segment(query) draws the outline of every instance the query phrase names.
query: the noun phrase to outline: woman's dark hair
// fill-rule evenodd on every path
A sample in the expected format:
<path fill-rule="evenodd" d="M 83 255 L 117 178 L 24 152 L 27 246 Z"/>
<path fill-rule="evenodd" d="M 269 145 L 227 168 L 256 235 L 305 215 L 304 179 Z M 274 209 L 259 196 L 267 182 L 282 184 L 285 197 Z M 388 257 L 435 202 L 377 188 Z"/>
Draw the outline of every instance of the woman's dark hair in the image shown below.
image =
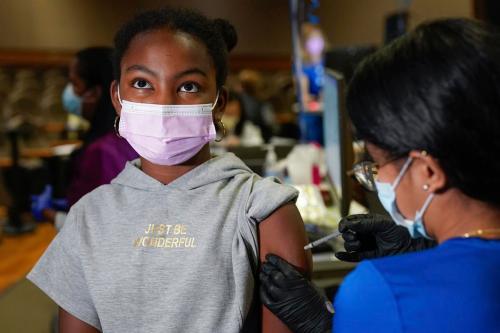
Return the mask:
<path fill-rule="evenodd" d="M 88 144 L 113 130 L 114 119 L 116 115 L 112 104 L 109 92 L 109 88 L 113 79 L 112 52 L 112 48 L 106 47 L 91 47 L 79 51 L 75 56 L 77 60 L 77 74 L 85 83 L 87 90 L 99 86 L 102 90 L 101 96 L 95 108 L 92 119 L 90 119 L 90 127 L 84 138 L 84 144 Z"/>
<path fill-rule="evenodd" d="M 457 188 L 471 197 L 500 207 L 500 33 L 491 27 L 476 21 L 465 19 L 447 19 L 422 24 L 414 31 L 402 37 L 365 59 L 358 68 L 350 84 L 347 95 L 347 107 L 358 137 L 383 149 L 393 158 L 403 157 L 413 150 L 425 150 L 438 160 L 449 180 L 449 186 Z"/>
<path fill-rule="evenodd" d="M 216 84 L 219 89 L 225 82 L 228 70 L 227 59 L 228 52 L 232 50 L 237 42 L 237 35 L 235 29 L 228 21 L 221 19 L 212 20 L 198 12 L 190 9 L 186 9 L 166 7 L 161 9 L 147 11 L 138 15 L 130 21 L 124 24 L 114 37 L 115 49 L 113 60 L 115 79 L 120 80 L 120 67 L 121 61 L 129 46 L 134 37 L 139 34 L 159 29 L 166 28 L 176 32 L 181 32 L 189 34 L 205 45 L 209 53 L 213 60 L 216 71 Z"/>

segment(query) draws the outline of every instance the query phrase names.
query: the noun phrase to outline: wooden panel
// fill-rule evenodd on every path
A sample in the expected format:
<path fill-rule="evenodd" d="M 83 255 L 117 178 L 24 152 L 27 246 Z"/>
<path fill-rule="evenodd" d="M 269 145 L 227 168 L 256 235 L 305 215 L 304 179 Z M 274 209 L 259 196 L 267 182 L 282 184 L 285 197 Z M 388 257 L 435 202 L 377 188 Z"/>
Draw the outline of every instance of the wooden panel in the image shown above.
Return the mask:
<path fill-rule="evenodd" d="M 229 66 L 232 71 L 238 71 L 245 68 L 263 71 L 289 71 L 291 68 L 291 56 L 270 56 L 254 55 L 256 56 L 248 55 L 235 55 L 230 57 L 229 62 Z"/>
<path fill-rule="evenodd" d="M 75 52 L 66 51 L 58 52 L 53 51 L 19 50 L 0 50 L 0 67 L 17 67 L 40 68 L 46 68 L 59 67 L 66 68 L 71 60 Z M 290 56 L 239 55 L 230 56 L 229 62 L 229 66 L 232 71 L 238 71 L 245 68 L 249 68 L 264 71 L 273 71 L 290 70 L 291 66 Z"/>
<path fill-rule="evenodd" d="M 29 50 L 0 50 L 0 67 L 12 67 L 35 68 L 50 68 L 59 67 L 66 68 L 73 56 L 74 52 L 35 51 Z"/>
<path fill-rule="evenodd" d="M 481 20 L 486 20 L 487 16 L 486 15 L 486 0 L 473 0 L 473 10 L 474 18 Z"/>

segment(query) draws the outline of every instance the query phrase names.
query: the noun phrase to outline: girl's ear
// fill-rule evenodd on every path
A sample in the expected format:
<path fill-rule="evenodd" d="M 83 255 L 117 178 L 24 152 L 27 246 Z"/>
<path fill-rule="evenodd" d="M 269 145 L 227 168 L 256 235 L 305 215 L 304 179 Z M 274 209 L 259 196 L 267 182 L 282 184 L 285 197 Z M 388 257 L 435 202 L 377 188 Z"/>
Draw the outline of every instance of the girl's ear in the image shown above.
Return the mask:
<path fill-rule="evenodd" d="M 217 98 L 217 103 L 213 111 L 213 118 L 215 123 L 219 122 L 222 118 L 224 113 L 228 98 L 228 92 L 227 88 L 223 86 L 224 87 L 221 87 L 218 93 L 219 93 L 218 100 Z"/>
<path fill-rule="evenodd" d="M 110 94 L 112 103 L 115 110 L 118 116 L 120 116 L 121 110 L 121 104 L 120 99 L 118 95 L 118 82 L 115 80 L 113 80 L 110 86 Z"/>

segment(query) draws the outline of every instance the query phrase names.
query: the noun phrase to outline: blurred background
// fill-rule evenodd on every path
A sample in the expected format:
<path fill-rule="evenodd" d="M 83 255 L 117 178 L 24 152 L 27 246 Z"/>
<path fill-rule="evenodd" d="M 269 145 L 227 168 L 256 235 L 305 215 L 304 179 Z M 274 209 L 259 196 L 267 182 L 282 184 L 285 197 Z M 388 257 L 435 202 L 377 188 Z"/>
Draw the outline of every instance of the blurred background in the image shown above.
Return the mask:
<path fill-rule="evenodd" d="M 81 158 L 88 146 L 108 134 L 114 124 L 85 115 L 86 106 L 96 109 L 99 101 L 93 99 L 93 86 L 83 72 L 87 61 L 77 53 L 90 47 L 111 47 L 114 34 L 124 22 L 140 11 L 167 5 L 195 8 L 212 18 L 226 18 L 236 27 L 239 42 L 229 57 L 230 74 L 226 85 L 230 92 L 230 101 L 224 119 L 228 132 L 226 139 L 212 147 L 213 153 L 234 152 L 256 172 L 264 176 L 275 176 L 301 190 L 298 204 L 311 240 L 319 238 L 334 229 L 339 218 L 349 213 L 382 211 L 375 196 L 354 184 L 349 172 L 353 163 L 364 156 L 363 143 L 357 141 L 343 105 L 345 89 L 356 66 L 365 56 L 424 21 L 444 17 L 465 17 L 481 19 L 496 24 L 500 23 L 500 4 L 493 0 L 232 0 L 107 0 L 1 0 L 0 8 L 0 332 L 55 332 L 56 306 L 24 278 L 56 234 L 72 201 L 72 189 L 89 174 L 99 174 L 107 165 L 84 165 Z M 342 244 L 332 241 L 314 252 L 314 281 L 331 296 L 342 279 L 354 265 L 335 261 L 332 252 Z M 78 91 L 80 80 L 84 87 Z M 96 127 L 104 128 L 97 134 Z"/>

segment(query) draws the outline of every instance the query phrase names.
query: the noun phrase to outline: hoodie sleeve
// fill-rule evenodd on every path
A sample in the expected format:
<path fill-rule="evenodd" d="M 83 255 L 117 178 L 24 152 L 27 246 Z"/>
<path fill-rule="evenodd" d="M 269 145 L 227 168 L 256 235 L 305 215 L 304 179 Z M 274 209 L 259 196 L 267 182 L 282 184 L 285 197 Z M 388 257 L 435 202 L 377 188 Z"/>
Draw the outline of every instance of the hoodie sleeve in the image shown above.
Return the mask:
<path fill-rule="evenodd" d="M 78 218 L 78 204 L 72 207 L 62 228 L 33 269 L 26 277 L 51 298 L 56 303 L 67 312 L 79 319 L 101 330 L 100 322 L 98 316 L 85 276 L 84 269 L 81 259 L 87 252 L 82 243 L 80 230 L 82 221 Z"/>
<path fill-rule="evenodd" d="M 279 208 L 286 204 L 296 202 L 298 195 L 298 191 L 290 186 L 282 185 L 277 178 L 261 178 L 257 176 L 254 176 L 252 186 L 246 206 L 246 215 L 249 220 L 256 223 L 259 223 L 268 217 Z"/>

